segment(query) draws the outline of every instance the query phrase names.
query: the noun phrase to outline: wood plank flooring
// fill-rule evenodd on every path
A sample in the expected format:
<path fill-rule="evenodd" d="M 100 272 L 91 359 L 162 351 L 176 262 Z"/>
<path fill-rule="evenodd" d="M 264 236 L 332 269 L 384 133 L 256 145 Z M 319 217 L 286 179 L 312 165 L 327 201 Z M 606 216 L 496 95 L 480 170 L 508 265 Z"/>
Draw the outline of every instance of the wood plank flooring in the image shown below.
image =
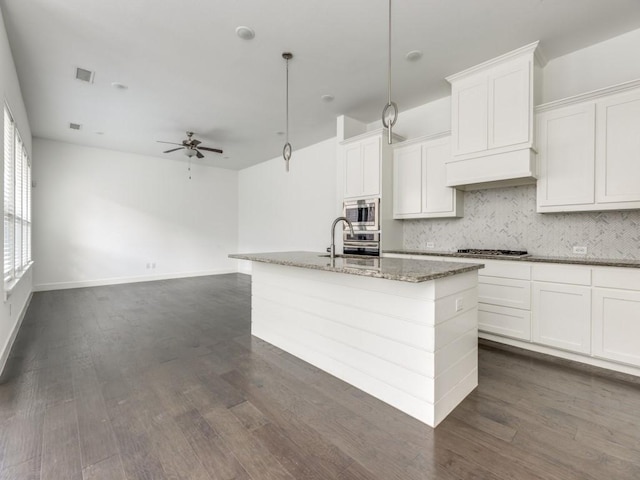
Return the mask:
<path fill-rule="evenodd" d="M 437 429 L 432 429 L 335 378 L 250 335 L 250 276 L 234 274 L 41 293 L 35 293 L 0 386 L 0 479 L 111 480 L 129 479 L 248 480 L 437 480 L 468 479 L 567 480 L 640 479 L 640 385 L 553 362 L 481 345 L 479 386 Z"/>

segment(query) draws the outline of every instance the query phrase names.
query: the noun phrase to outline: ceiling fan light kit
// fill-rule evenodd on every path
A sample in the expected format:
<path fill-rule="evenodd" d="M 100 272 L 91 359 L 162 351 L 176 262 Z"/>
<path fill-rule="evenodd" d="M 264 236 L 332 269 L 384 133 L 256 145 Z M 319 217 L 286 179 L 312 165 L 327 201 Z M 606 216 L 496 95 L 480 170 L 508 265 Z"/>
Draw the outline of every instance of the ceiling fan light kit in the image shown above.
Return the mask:
<path fill-rule="evenodd" d="M 388 100 L 382 112 L 382 124 L 388 131 L 388 144 L 392 144 L 392 128 L 395 124 L 398 118 L 398 108 L 396 103 L 391 100 L 391 26 L 392 28 L 391 17 L 392 11 L 391 4 L 391 0 L 389 0 L 389 10 L 388 17 L 389 21 L 388 26 Z"/>
<path fill-rule="evenodd" d="M 285 144 L 283 148 L 283 157 L 285 161 L 286 172 L 289 172 L 289 162 L 291 157 L 292 151 L 292 147 L 289 141 L 289 60 L 293 58 L 293 54 L 289 52 L 283 52 L 282 55 L 286 62 L 286 130 L 285 134 L 286 134 Z"/>

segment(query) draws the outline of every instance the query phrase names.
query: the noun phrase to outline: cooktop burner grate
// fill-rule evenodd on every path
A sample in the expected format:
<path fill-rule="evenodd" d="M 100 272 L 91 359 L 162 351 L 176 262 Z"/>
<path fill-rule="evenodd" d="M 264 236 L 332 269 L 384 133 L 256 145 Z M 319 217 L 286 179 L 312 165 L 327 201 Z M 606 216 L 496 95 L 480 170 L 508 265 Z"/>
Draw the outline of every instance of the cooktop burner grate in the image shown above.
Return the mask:
<path fill-rule="evenodd" d="M 516 257 L 529 255 L 527 251 L 510 250 L 494 249 L 458 249 L 457 252 L 460 253 L 476 255 L 482 255 L 505 256 L 512 256 Z"/>

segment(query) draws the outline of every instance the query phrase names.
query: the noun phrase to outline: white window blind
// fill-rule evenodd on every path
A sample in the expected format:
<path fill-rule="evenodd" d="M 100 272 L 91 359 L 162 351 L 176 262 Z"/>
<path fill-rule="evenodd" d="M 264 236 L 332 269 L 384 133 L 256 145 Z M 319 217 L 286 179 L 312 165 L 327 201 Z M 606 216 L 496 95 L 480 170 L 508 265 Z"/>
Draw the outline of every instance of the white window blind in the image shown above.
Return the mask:
<path fill-rule="evenodd" d="M 14 121 L 8 109 L 5 104 L 4 113 L 4 270 L 4 283 L 10 282 L 20 276 L 31 262 L 31 167 L 27 153 Z"/>

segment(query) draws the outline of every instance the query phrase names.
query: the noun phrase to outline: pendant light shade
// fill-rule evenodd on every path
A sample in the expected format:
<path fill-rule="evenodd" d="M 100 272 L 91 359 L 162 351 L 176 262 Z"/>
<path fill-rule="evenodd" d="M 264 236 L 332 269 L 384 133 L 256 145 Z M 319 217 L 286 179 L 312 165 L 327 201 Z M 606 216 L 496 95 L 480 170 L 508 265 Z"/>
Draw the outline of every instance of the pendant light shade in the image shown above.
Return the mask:
<path fill-rule="evenodd" d="M 392 128 L 395 124 L 398 118 L 398 108 L 396 103 L 391 100 L 391 26 L 392 28 L 391 17 L 392 11 L 391 4 L 391 0 L 389 0 L 389 6 L 388 17 L 389 21 L 388 28 L 388 100 L 382 112 L 382 124 L 388 131 L 388 144 L 392 144 Z"/>
<path fill-rule="evenodd" d="M 285 139 L 286 142 L 283 148 L 283 157 L 285 161 L 286 172 L 289 172 L 289 162 L 291 157 L 292 151 L 292 147 L 289 141 L 289 61 L 293 56 L 293 54 L 289 52 L 283 52 L 282 55 L 286 62 L 286 135 Z"/>

